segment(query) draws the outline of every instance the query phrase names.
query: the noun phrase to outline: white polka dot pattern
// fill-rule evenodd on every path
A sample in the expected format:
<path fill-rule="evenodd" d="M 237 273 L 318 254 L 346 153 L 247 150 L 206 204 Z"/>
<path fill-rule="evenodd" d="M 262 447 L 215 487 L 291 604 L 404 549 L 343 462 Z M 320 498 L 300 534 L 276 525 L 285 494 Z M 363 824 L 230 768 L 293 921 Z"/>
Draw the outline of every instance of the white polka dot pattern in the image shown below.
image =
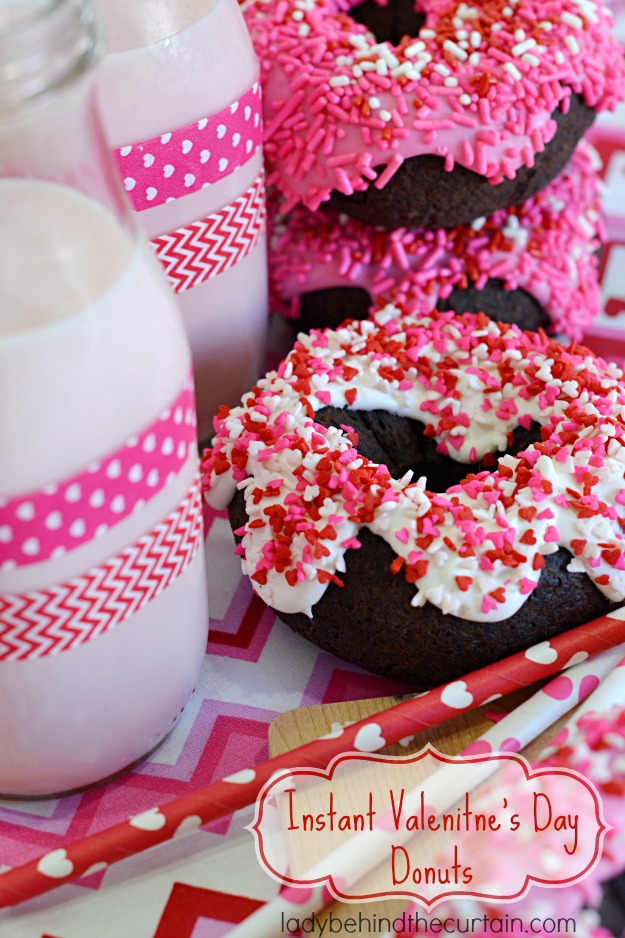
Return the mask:
<path fill-rule="evenodd" d="M 142 142 L 136 142 L 116 149 L 114 153 L 125 187 L 136 211 L 141 211 L 186 195 L 224 178 L 249 161 L 262 142 L 261 93 L 259 82 L 255 82 L 238 100 L 218 113 L 200 119 L 186 126 Z"/>
<path fill-rule="evenodd" d="M 41 561 L 70 551 L 114 526 L 131 514 L 135 507 L 154 497 L 167 483 L 168 476 L 178 473 L 196 446 L 196 420 L 192 377 L 190 376 L 172 404 L 144 431 L 130 439 L 117 451 L 100 461 L 92 463 L 78 475 L 60 482 L 46 485 L 42 490 L 7 499 L 0 498 L 0 571 Z"/>

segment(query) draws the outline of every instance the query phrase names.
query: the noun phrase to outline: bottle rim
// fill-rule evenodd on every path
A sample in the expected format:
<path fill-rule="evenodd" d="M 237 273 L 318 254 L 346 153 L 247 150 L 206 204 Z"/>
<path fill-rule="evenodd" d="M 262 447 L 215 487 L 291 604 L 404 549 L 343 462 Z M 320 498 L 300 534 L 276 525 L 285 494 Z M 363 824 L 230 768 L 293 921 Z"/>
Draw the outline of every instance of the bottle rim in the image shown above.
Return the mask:
<path fill-rule="evenodd" d="M 8 4 L 0 3 L 0 110 L 10 110 L 61 86 L 88 70 L 101 53 L 101 40 L 90 0 L 9 0 Z"/>

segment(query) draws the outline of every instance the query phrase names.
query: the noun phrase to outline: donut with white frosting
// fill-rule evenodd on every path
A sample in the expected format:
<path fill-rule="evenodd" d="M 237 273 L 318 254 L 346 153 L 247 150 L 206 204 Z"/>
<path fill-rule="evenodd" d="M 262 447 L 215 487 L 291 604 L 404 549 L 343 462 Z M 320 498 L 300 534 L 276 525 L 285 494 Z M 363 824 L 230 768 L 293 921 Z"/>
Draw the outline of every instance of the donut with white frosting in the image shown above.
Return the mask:
<path fill-rule="evenodd" d="M 273 307 L 304 329 L 337 325 L 346 315 L 364 317 L 372 307 L 398 301 L 407 310 L 454 309 L 458 311 L 483 311 L 496 320 L 514 322 L 524 329 L 546 328 L 550 332 L 579 341 L 601 310 L 597 252 L 605 236 L 600 204 L 597 153 L 582 142 L 563 171 L 543 191 L 519 206 L 498 211 L 485 218 L 451 229 L 386 231 L 330 210 L 313 213 L 300 205 L 284 217 L 271 199 L 270 279 Z"/>
<path fill-rule="evenodd" d="M 240 407 L 219 410 L 213 447 L 203 455 L 203 483 L 207 499 L 215 508 L 228 505 L 239 487 L 246 505 L 236 524 L 243 567 L 257 593 L 292 626 L 322 646 L 369 669 L 400 678 L 439 683 L 597 616 L 625 598 L 625 387 L 621 371 L 585 350 L 490 320 L 484 315 L 437 313 L 422 315 L 387 306 L 365 321 L 348 321 L 337 329 L 303 333 L 287 358 L 244 397 Z M 493 453 L 506 450 L 514 435 L 538 428 L 540 433 L 496 461 Z M 435 442 L 437 463 L 432 466 L 410 448 Z M 389 472 L 384 453 L 396 448 L 400 468 Z M 455 482 L 442 475 L 446 466 L 456 467 Z"/>
<path fill-rule="evenodd" d="M 289 209 L 301 202 L 313 210 L 331 199 L 333 206 L 365 221 L 387 227 L 452 227 L 529 198 L 560 171 L 597 111 L 612 109 L 625 92 L 623 53 L 611 34 L 612 16 L 598 1 L 586 0 L 417 0 L 414 34 L 391 41 L 376 36 L 357 20 L 360 7 L 351 0 L 254 0 L 245 6 L 245 15 L 261 63 L 265 119 L 265 155 L 269 171 L 268 182 L 280 188 Z"/>

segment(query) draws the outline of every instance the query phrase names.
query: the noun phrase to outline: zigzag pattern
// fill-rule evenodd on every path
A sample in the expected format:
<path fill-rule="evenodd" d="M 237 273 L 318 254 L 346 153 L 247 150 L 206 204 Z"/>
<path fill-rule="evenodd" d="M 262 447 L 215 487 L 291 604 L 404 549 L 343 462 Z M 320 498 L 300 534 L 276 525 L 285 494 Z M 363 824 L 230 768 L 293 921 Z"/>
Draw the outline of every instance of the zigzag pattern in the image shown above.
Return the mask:
<path fill-rule="evenodd" d="M 203 219 L 152 240 L 151 244 L 165 270 L 175 293 L 183 292 L 232 267 L 245 257 L 257 244 L 265 225 L 266 215 L 264 192 L 264 175 L 262 171 L 245 193 L 230 204 Z"/>
<path fill-rule="evenodd" d="M 11 661 L 38 658 L 69 650 L 113 628 L 163 591 L 177 578 L 192 560 L 201 542 L 202 522 L 199 476 L 180 503 L 166 518 L 140 539 L 103 564 L 82 575 L 48 589 L 0 596 L 0 660 Z"/>

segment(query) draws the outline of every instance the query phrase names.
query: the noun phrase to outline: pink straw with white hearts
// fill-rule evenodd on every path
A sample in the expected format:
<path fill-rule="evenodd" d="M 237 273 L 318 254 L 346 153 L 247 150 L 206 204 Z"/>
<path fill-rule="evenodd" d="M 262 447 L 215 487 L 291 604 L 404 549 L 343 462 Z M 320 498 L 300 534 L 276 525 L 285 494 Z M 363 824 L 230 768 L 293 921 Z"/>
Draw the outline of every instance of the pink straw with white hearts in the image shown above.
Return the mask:
<path fill-rule="evenodd" d="M 504 717 L 462 751 L 463 756 L 494 752 L 517 752 L 594 691 L 600 697 L 599 685 L 610 674 L 610 698 L 616 695 L 615 687 L 621 682 L 621 699 L 625 696 L 622 673 L 615 672 L 619 665 L 625 665 L 625 645 L 620 645 L 594 658 L 573 666 L 565 674 L 556 677 L 513 711 Z M 333 878 L 345 884 L 344 891 L 358 882 L 388 854 L 392 844 L 398 844 L 414 836 L 414 832 L 389 831 L 380 827 L 364 834 L 359 834 L 347 841 L 300 878 L 309 882 L 319 880 L 331 869 Z M 278 933 L 278 923 L 292 917 L 302 918 L 319 912 L 334 899 L 325 884 L 302 887 L 288 886 L 272 901 L 256 911 L 230 933 L 230 938 L 271 938 Z M 461 791 L 458 786 L 458 776 L 454 766 L 444 765 L 405 797 L 405 813 L 410 814 L 412 801 L 417 807 L 422 793 L 427 804 L 435 806 L 438 812 L 444 811 L 500 767 L 496 759 L 477 763 L 467 763 Z"/>

